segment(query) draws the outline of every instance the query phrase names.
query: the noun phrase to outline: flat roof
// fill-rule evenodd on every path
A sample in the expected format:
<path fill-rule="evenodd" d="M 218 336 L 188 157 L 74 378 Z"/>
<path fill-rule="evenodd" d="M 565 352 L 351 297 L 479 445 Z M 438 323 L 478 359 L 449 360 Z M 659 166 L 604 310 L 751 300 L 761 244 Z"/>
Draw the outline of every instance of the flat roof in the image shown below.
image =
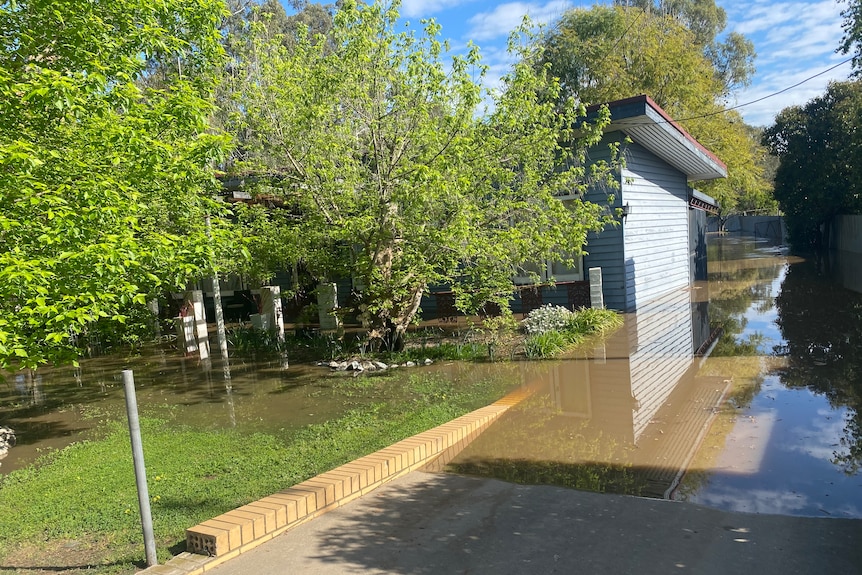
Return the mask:
<path fill-rule="evenodd" d="M 659 106 L 646 95 L 637 96 L 607 103 L 611 116 L 611 123 L 604 132 L 622 131 L 633 141 L 641 145 L 686 175 L 688 181 L 700 181 L 727 177 L 727 166 L 716 156 L 679 125 Z M 587 107 L 588 114 L 597 111 L 603 104 Z"/>

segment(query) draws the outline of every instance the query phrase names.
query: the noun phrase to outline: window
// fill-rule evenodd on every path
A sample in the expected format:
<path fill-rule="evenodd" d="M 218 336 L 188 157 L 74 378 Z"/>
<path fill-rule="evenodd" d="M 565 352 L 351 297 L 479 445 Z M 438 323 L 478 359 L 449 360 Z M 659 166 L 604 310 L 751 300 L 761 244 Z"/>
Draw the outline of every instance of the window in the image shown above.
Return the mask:
<path fill-rule="evenodd" d="M 583 260 L 582 255 L 574 258 L 574 266 L 570 267 L 561 262 L 548 261 L 541 263 L 526 263 L 520 265 L 517 274 L 513 279 L 514 283 L 520 285 L 528 285 L 536 283 L 536 275 L 539 282 L 546 282 L 552 277 L 556 282 L 575 281 L 583 281 Z M 569 200 L 581 198 L 576 194 L 557 196 L 568 209 L 572 209 Z"/>
<path fill-rule="evenodd" d="M 580 256 L 575 259 L 574 266 L 570 267 L 561 262 L 550 261 L 540 264 L 522 264 L 519 270 L 520 274 L 513 278 L 514 283 L 521 285 L 529 285 L 535 283 L 538 276 L 538 282 L 545 282 L 552 278 L 557 282 L 574 281 L 583 281 L 583 260 Z"/>

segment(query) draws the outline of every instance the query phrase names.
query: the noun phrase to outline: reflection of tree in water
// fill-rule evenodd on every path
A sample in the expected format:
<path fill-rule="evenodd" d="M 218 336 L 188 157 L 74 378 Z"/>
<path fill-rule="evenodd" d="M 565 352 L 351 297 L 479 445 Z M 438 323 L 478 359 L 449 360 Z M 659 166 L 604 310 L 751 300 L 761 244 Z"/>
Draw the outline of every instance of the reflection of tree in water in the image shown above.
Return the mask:
<path fill-rule="evenodd" d="M 591 427 L 591 420 L 563 416 L 547 395 L 539 395 L 529 399 L 510 411 L 495 426 L 492 433 L 485 433 L 478 438 L 447 467 L 456 473 L 495 478 L 520 484 L 546 484 L 598 492 L 640 494 L 642 486 L 631 466 L 629 451 L 633 449 Z"/>
<path fill-rule="evenodd" d="M 748 323 L 746 313 L 754 304 L 757 311 L 761 313 L 772 307 L 772 282 L 782 270 L 779 264 L 756 267 L 743 266 L 739 263 L 752 261 L 743 259 L 741 262 L 723 262 L 719 270 L 710 274 L 710 306 L 709 311 L 711 328 L 722 328 L 722 333 L 711 355 L 727 357 L 752 356 L 758 354 L 758 348 L 764 341 L 763 335 L 756 333 L 740 338 Z"/>
<path fill-rule="evenodd" d="M 836 454 L 832 461 L 850 475 L 862 468 L 862 361 L 862 295 L 844 289 L 830 282 L 827 276 L 821 274 L 814 262 L 804 262 L 790 267 L 782 286 L 781 294 L 776 298 L 779 328 L 786 343 L 775 351 L 787 358 L 786 366 L 778 370 L 782 383 L 789 388 L 806 388 L 826 396 L 832 407 L 846 406 L 850 411 L 841 442 L 846 451 Z"/>

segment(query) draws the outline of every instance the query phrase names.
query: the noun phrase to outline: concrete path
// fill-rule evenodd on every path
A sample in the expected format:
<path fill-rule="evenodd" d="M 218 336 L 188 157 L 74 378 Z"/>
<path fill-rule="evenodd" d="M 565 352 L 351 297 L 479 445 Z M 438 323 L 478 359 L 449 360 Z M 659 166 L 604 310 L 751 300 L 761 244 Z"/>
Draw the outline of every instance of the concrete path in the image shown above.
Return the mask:
<path fill-rule="evenodd" d="M 862 573 L 862 520 L 792 517 L 730 513 L 683 503 L 590 493 L 545 486 L 522 486 L 491 480 L 414 471 L 358 499 L 287 532 L 206 572 L 213 575 L 340 574 L 444 574 L 467 573 L 521 574 L 558 573 L 597 574 L 753 574 L 758 575 L 841 574 Z"/>

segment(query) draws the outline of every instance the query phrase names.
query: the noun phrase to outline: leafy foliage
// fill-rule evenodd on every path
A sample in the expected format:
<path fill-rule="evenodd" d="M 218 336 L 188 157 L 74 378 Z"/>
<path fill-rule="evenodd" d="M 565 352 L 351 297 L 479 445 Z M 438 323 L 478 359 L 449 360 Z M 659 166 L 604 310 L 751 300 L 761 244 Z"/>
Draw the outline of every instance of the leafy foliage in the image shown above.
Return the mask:
<path fill-rule="evenodd" d="M 602 103 L 646 93 L 728 166 L 728 178 L 702 183 L 698 187 L 718 201 L 722 216 L 743 212 L 774 210 L 769 184 L 764 176 L 765 152 L 752 128 L 746 127 L 738 113 L 724 109 L 724 100 L 736 84 L 745 84 L 753 68 L 753 52 L 748 48 L 720 57 L 715 54 L 727 48 L 714 43 L 715 34 L 724 27 L 724 18 L 707 17 L 709 2 L 662 3 L 662 10 L 653 10 L 651 2 L 632 2 L 631 8 L 596 6 L 589 10 L 577 9 L 567 11 L 545 39 L 546 49 L 544 59 L 551 67 L 551 72 L 561 79 L 562 95 L 590 103 Z M 748 40 L 737 39 L 741 46 Z"/>
<path fill-rule="evenodd" d="M 711 0 L 615 0 L 614 5 L 635 7 L 649 13 L 659 14 L 672 19 L 692 32 L 698 45 L 702 47 L 703 54 L 710 60 L 716 76 L 729 90 L 737 86 L 747 85 L 754 71 L 753 60 L 755 55 L 752 42 L 737 32 L 726 33 L 724 41 L 719 41 L 718 37 L 726 27 L 726 11 Z"/>
<path fill-rule="evenodd" d="M 344 1 L 336 15 L 327 42 L 299 34 L 290 48 L 252 25 L 250 40 L 258 59 L 242 62 L 230 80 L 238 102 L 228 122 L 232 130 L 249 135 L 244 142 L 246 166 L 280 175 L 277 184 L 286 207 L 299 216 L 282 236 L 295 242 L 296 257 L 318 278 L 352 277 L 363 293 L 358 309 L 374 340 L 394 345 L 417 315 L 420 299 L 429 285 L 450 285 L 462 310 L 470 311 L 491 300 L 507 306 L 514 267 L 522 262 L 578 256 L 588 233 L 610 222 L 608 207 L 571 200 L 568 210 L 556 196 L 583 192 L 588 185 L 602 181 L 613 187 L 609 165 L 585 171 L 584 148 L 599 139 L 606 116 L 574 133 L 572 129 L 586 111 L 569 100 L 559 107 L 537 95 L 558 92 L 559 87 L 540 65 L 541 48 L 524 27 L 509 44 L 521 60 L 503 80 L 503 92 L 492 94 L 493 108 L 477 115 L 484 96 L 480 85 L 485 69 L 474 46 L 467 55 L 444 62 L 446 47 L 438 38 L 439 26 L 429 21 L 422 36 L 396 31 L 398 12 L 383 2 L 366 5 Z M 292 224 L 285 220 L 278 225 L 286 231 Z"/>
<path fill-rule="evenodd" d="M 143 304 L 147 294 L 155 294 L 158 287 L 180 285 L 208 262 L 202 215 L 210 209 L 203 196 L 215 188 L 209 164 L 219 157 L 224 139 L 207 133 L 208 99 L 213 80 L 208 68 L 221 54 L 216 25 L 223 9 L 219 0 L 145 2 L 141 0 L 97 0 L 87 3 L 59 3 L 46 0 L 24 0 L 0 4 L 0 29 L 5 47 L 0 56 L 0 341 L 0 366 L 34 367 L 43 362 L 71 360 L 76 354 L 68 339 L 96 320 L 124 322 L 123 308 Z M 162 67 L 165 80 L 157 87 L 148 87 L 144 79 Z M 166 69 L 165 62 L 182 64 L 184 75 Z"/>
<path fill-rule="evenodd" d="M 844 54 L 853 53 L 853 62 L 854 74 L 857 78 L 862 72 L 862 1 L 858 0 L 844 0 L 848 6 L 841 12 L 844 18 L 843 27 L 844 33 L 838 51 Z"/>
<path fill-rule="evenodd" d="M 784 213 L 791 242 L 801 248 L 825 245 L 830 220 L 834 215 L 860 213 L 862 206 L 860 185 L 862 154 L 862 85 L 859 81 L 831 83 L 825 94 L 811 100 L 803 107 L 795 106 L 784 109 L 776 118 L 775 124 L 764 132 L 763 141 L 780 160 L 775 177 L 775 195 Z"/>

